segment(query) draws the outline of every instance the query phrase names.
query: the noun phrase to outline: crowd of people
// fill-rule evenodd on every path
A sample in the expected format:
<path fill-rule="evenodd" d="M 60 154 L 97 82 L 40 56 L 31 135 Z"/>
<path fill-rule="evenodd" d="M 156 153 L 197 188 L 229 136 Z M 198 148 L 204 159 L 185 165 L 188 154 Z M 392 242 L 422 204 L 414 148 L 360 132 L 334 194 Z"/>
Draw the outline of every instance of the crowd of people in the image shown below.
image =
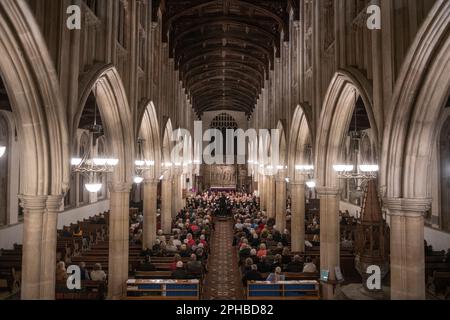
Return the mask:
<path fill-rule="evenodd" d="M 286 278 L 283 273 L 287 272 L 292 273 L 316 273 L 317 269 L 316 264 L 311 257 L 306 257 L 301 253 L 297 254 L 293 254 L 290 249 L 290 233 L 288 229 L 280 230 L 278 229 L 273 218 L 268 218 L 265 212 L 261 210 L 259 205 L 258 200 L 255 196 L 236 193 L 231 193 L 226 195 L 228 206 L 231 206 L 234 219 L 234 234 L 233 245 L 237 247 L 242 275 L 242 282 L 245 287 L 248 281 L 259 281 L 263 280 L 273 282 L 282 281 Z"/>

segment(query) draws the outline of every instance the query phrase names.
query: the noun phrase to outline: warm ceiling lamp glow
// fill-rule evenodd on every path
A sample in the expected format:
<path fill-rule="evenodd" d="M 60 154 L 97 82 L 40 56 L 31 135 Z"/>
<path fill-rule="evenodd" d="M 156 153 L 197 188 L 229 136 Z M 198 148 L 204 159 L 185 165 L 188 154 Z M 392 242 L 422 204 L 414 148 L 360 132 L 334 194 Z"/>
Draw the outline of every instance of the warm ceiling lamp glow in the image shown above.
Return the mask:
<path fill-rule="evenodd" d="M 141 184 L 144 180 L 144 178 L 139 176 L 136 176 L 134 179 L 134 183 L 137 184 Z"/>
<path fill-rule="evenodd" d="M 90 184 L 85 184 L 85 187 L 88 192 L 93 193 L 98 193 L 102 188 L 102 184 L 98 184 L 92 183 Z"/>

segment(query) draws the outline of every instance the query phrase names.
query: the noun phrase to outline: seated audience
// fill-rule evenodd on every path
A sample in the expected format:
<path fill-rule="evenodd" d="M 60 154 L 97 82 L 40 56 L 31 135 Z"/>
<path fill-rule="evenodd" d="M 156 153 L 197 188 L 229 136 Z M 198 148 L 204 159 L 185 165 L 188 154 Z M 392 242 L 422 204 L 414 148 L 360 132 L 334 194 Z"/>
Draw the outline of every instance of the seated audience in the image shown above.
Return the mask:
<path fill-rule="evenodd" d="M 317 268 L 315 264 L 312 261 L 311 257 L 307 257 L 306 260 L 306 262 L 304 266 L 303 271 L 305 273 L 315 273 L 317 272 Z"/>
<path fill-rule="evenodd" d="M 300 256 L 298 255 L 296 255 L 290 263 L 286 266 L 285 271 L 288 272 L 295 273 L 299 273 L 303 272 L 303 270 L 304 266 Z"/>
<path fill-rule="evenodd" d="M 105 281 L 107 277 L 106 273 L 102 270 L 102 267 L 100 263 L 96 263 L 94 266 L 93 270 L 90 275 L 91 280 L 94 281 Z"/>
<path fill-rule="evenodd" d="M 282 275 L 282 269 L 279 267 L 278 266 L 275 270 L 275 272 L 270 274 L 267 279 L 266 281 L 273 282 L 275 283 L 280 281 L 284 281 L 285 279 L 285 275 Z"/>
<path fill-rule="evenodd" d="M 260 272 L 258 272 L 258 269 L 256 265 L 252 265 L 250 270 L 245 273 L 242 279 L 242 282 L 245 288 L 247 285 L 248 281 L 260 281 L 264 280 Z"/>

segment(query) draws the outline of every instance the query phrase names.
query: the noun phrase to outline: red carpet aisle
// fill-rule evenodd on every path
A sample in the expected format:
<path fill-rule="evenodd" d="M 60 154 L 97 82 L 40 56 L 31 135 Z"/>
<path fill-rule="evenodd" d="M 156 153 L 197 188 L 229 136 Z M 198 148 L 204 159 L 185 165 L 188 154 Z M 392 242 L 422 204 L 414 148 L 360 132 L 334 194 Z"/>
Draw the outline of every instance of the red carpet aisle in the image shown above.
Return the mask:
<path fill-rule="evenodd" d="M 227 219 L 221 219 L 217 218 L 214 234 L 212 238 L 211 249 L 209 260 L 209 272 L 206 278 L 205 285 L 203 292 L 203 300 L 238 300 L 243 299 L 243 290 L 240 277 L 240 273 L 238 267 L 237 255 L 235 249 L 232 245 L 233 235 L 233 228 L 231 220 Z"/>

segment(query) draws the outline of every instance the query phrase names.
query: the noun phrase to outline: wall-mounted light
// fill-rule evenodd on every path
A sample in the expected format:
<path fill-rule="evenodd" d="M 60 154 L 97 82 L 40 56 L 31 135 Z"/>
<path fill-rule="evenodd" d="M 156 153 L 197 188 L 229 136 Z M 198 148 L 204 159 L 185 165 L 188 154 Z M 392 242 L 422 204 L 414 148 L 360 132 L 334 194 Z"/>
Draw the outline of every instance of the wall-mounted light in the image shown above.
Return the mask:
<path fill-rule="evenodd" d="M 4 156 L 2 155 L 4 155 L 6 151 L 6 147 L 4 146 L 0 146 L 0 158 Z"/>

